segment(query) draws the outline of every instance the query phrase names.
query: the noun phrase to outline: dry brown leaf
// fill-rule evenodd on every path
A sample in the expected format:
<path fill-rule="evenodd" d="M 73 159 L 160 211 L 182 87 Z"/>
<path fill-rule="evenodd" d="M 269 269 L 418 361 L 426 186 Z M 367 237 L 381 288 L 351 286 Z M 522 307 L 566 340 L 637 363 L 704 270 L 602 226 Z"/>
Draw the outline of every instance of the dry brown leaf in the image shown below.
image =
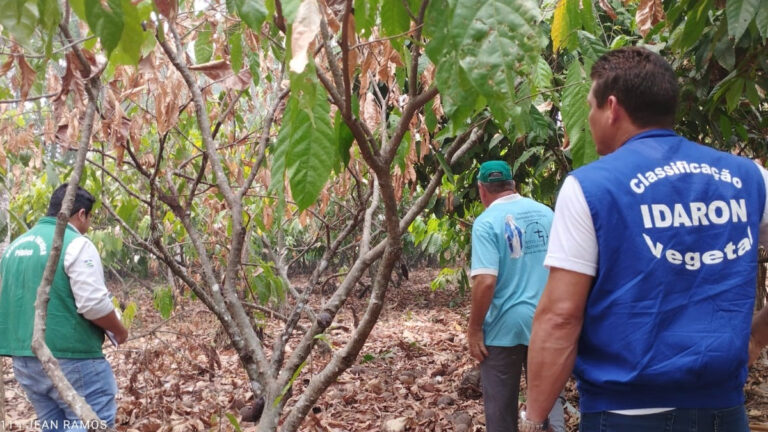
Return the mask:
<path fill-rule="evenodd" d="M 322 17 L 320 9 L 316 0 L 303 0 L 299 6 L 293 26 L 291 41 L 291 51 L 290 70 L 297 73 L 302 73 L 308 62 L 308 52 L 310 45 L 320 30 L 320 25 Z"/>
<path fill-rule="evenodd" d="M 600 6 L 608 15 L 612 20 L 616 20 L 617 19 L 617 15 L 615 11 L 608 1 L 606 0 L 598 0 L 598 2 Z"/>
<path fill-rule="evenodd" d="M 177 0 L 154 0 L 155 5 L 159 13 L 173 22 L 177 13 L 178 8 L 178 4 Z"/>
<path fill-rule="evenodd" d="M 359 62 L 359 54 L 357 49 L 350 49 L 348 57 L 348 77 L 351 83 L 354 81 L 355 70 Z M 353 14 L 349 14 L 347 18 L 347 34 L 347 46 L 350 47 L 354 46 L 356 42 L 355 19 Z"/>
<path fill-rule="evenodd" d="M 375 130 L 379 126 L 381 119 L 381 111 L 379 107 L 376 103 L 372 94 L 368 93 L 363 96 L 362 107 L 362 117 L 364 122 L 371 130 Z"/>
<path fill-rule="evenodd" d="M 14 56 L 8 56 L 8 59 L 0 67 L 0 77 L 3 77 L 11 68 L 13 64 L 14 58 Z"/>
<path fill-rule="evenodd" d="M 665 13 L 664 15 L 662 0 L 641 0 L 636 13 L 636 20 L 638 27 L 638 31 L 644 36 L 646 36 L 654 26 L 665 19 Z"/>
<path fill-rule="evenodd" d="M 17 56 L 17 65 L 19 69 L 20 75 L 20 97 L 22 102 L 26 100 L 28 96 L 30 90 L 35 80 L 36 74 L 35 70 L 27 63 L 26 59 L 22 56 Z"/>
<path fill-rule="evenodd" d="M 189 66 L 190 70 L 201 72 L 211 79 L 217 81 L 223 79 L 233 73 L 229 64 L 226 60 L 218 60 L 202 64 Z"/>
<path fill-rule="evenodd" d="M 222 84 L 224 88 L 229 89 L 240 91 L 247 89 L 250 85 L 252 80 L 252 75 L 248 69 L 242 69 L 238 74 L 234 74 L 230 69 L 230 76 L 225 79 Z"/>

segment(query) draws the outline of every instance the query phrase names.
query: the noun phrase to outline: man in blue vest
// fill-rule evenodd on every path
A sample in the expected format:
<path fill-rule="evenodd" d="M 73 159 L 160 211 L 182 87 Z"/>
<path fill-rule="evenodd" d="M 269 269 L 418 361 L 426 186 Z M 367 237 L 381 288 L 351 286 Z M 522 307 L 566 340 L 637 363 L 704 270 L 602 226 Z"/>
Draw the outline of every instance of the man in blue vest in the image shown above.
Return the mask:
<path fill-rule="evenodd" d="M 572 172 L 564 183 L 557 202 L 546 263 L 551 273 L 535 316 L 529 353 L 529 395 L 526 418 L 521 421 L 521 431 L 547 430 L 546 415 L 572 370 L 578 378 L 582 432 L 687 431 L 748 432 L 743 389 L 747 373 L 750 332 L 755 293 L 758 240 L 767 241 L 766 189 L 768 172 L 754 162 L 692 142 L 672 132 L 678 99 L 678 86 L 674 71 L 661 56 L 638 46 L 607 52 L 592 66 L 589 123 L 600 159 Z"/>
<path fill-rule="evenodd" d="M 472 289 L 472 302 L 467 335 L 469 352 L 480 364 L 487 432 L 515 432 L 517 425 L 519 392 L 521 372 L 526 359 L 533 315 L 547 278 L 548 271 L 543 265 L 553 214 L 549 207 L 520 195 L 516 191 L 510 167 L 505 161 L 483 162 L 478 172 L 478 186 L 481 202 L 487 209 L 473 222 L 471 267 Z M 563 413 L 561 404 L 557 404 L 550 415 L 554 424 L 560 426 L 557 432 L 564 431 Z"/>
<path fill-rule="evenodd" d="M 74 388 L 91 406 L 102 421 L 99 425 L 84 424 L 61 399 L 30 348 L 34 322 L 34 306 L 37 292 L 51 249 L 57 217 L 67 188 L 65 183 L 55 191 L 50 200 L 47 214 L 31 229 L 8 246 L 0 263 L 0 276 L 3 280 L 0 301 L 0 356 L 12 356 L 15 377 L 24 389 L 38 416 L 35 427 L 45 431 L 86 431 L 88 427 L 103 428 L 114 426 L 117 388 L 113 372 L 102 351 L 105 331 L 111 332 L 116 343 L 125 342 L 128 333 L 115 312 L 110 295 L 105 285 L 101 260 L 93 243 L 84 235 L 90 226 L 92 209 L 95 199 L 88 191 L 78 187 L 63 240 L 62 252 L 51 288 L 46 327 L 46 343 Z"/>

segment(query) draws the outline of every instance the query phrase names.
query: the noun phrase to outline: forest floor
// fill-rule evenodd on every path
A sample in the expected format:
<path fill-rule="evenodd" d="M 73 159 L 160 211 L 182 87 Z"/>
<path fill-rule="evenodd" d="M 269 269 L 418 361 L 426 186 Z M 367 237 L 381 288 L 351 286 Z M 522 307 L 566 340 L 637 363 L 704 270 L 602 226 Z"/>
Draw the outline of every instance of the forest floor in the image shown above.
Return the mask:
<path fill-rule="evenodd" d="M 484 431 L 484 418 L 476 374 L 471 373 L 476 364 L 466 352 L 464 331 L 468 313 L 468 297 L 454 290 L 432 291 L 428 285 L 438 271 L 423 269 L 411 273 L 411 278 L 398 287 L 392 287 L 382 316 L 356 362 L 320 399 L 302 426 L 302 430 L 327 432 L 400 430 L 417 431 Z M 129 342 L 117 349 L 110 347 L 104 351 L 115 371 L 119 387 L 117 425 L 118 431 L 141 432 L 233 431 L 236 423 L 243 432 L 256 430 L 253 423 L 241 422 L 240 410 L 251 402 L 252 397 L 247 380 L 234 351 L 228 344 L 212 314 L 199 302 L 181 299 L 171 319 L 164 321 L 154 309 L 149 291 L 136 287 L 129 296 L 140 305 Z M 768 430 L 768 361 L 764 358 L 751 371 L 746 388 L 747 408 L 754 430 Z M 6 431 L 33 431 L 34 413 L 12 376 L 10 360 L 3 359 L 6 388 Z M 332 346 L 340 347 L 354 326 L 353 308 L 360 314 L 366 304 L 354 296 L 353 304 L 344 307 L 328 333 Z M 327 361 L 330 348 L 313 355 L 294 385 L 293 393 L 298 395 L 311 376 Z M 566 389 L 570 408 L 579 406 L 577 394 L 571 381 Z M 577 430 L 578 419 L 573 410 L 566 413 L 569 431 Z"/>

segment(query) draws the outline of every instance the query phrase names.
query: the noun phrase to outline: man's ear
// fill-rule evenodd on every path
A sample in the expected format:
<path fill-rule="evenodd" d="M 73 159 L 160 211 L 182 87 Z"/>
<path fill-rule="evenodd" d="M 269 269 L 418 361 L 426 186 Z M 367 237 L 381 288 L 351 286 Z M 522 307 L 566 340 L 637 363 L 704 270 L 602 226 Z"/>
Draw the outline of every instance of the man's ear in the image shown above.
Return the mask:
<path fill-rule="evenodd" d="M 623 113 L 623 109 L 614 95 L 611 95 L 607 98 L 606 103 L 609 109 L 609 124 L 613 125 L 618 122 L 620 118 Z"/>

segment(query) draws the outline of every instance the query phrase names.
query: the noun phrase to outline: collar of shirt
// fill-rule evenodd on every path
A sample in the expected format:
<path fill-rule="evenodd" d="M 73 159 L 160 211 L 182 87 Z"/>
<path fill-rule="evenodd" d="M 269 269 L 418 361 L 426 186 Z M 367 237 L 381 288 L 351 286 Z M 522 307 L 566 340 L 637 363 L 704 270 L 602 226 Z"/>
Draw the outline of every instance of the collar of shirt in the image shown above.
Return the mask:
<path fill-rule="evenodd" d="M 522 197 L 517 193 L 514 193 L 507 195 L 497 199 L 491 203 L 489 207 L 491 207 L 497 204 L 506 203 L 514 201 L 519 199 Z"/>

